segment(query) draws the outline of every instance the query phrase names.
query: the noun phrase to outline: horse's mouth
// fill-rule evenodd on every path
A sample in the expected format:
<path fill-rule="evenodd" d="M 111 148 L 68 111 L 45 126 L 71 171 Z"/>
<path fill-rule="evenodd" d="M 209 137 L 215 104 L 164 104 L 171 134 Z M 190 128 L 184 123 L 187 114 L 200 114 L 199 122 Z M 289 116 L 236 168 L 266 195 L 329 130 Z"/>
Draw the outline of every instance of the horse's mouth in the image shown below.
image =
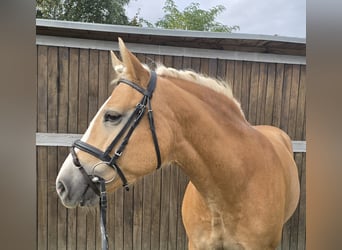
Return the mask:
<path fill-rule="evenodd" d="M 80 191 L 75 192 L 77 193 L 72 194 L 65 185 L 58 183 L 57 184 L 57 193 L 63 205 L 68 208 L 76 208 L 77 206 L 82 207 L 91 207 L 97 205 L 99 202 L 99 197 L 95 194 L 93 190 L 87 186 L 84 187 L 84 190 Z"/>

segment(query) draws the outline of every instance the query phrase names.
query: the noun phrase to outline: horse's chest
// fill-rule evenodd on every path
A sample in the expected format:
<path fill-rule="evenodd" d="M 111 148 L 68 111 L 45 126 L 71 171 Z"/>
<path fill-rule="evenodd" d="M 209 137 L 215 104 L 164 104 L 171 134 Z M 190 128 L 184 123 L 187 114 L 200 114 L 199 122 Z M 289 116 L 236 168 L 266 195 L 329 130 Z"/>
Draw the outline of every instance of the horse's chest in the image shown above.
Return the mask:
<path fill-rule="evenodd" d="M 224 230 L 214 229 L 216 228 L 211 228 L 211 230 L 208 230 L 206 234 L 201 234 L 196 242 L 198 243 L 194 245 L 197 245 L 195 249 L 199 249 L 226 250 L 243 250 L 245 249 L 242 244 L 239 243 Z"/>
<path fill-rule="evenodd" d="M 207 240 L 204 239 L 198 242 L 199 243 L 196 249 L 207 250 L 207 249 L 216 250 L 244 250 L 245 248 L 240 244 L 232 240 L 222 239 L 208 239 L 207 237 Z"/>

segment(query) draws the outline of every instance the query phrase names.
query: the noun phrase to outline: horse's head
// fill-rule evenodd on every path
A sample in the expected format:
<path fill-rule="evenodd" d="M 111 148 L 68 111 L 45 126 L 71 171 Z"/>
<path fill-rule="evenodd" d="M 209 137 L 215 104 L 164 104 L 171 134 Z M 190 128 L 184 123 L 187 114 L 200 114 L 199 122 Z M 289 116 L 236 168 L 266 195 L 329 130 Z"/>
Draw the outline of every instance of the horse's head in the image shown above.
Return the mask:
<path fill-rule="evenodd" d="M 93 189 L 89 187 L 89 180 L 95 176 L 102 178 L 106 181 L 107 190 L 114 191 L 127 181 L 128 184 L 133 183 L 136 179 L 149 173 L 156 169 L 169 147 L 170 137 L 172 133 L 168 125 L 158 112 L 162 110 L 159 104 L 162 98 L 158 96 L 158 87 L 153 86 L 156 82 L 155 76 L 141 64 L 139 60 L 127 49 L 120 38 L 119 44 L 122 62 L 112 54 L 112 61 L 113 67 L 123 80 L 116 86 L 110 96 L 97 113 L 80 141 L 75 142 L 71 152 L 63 164 L 56 180 L 57 193 L 66 207 L 74 207 L 81 205 L 97 205 L 98 197 Z M 150 103 L 153 109 L 155 124 L 151 120 L 149 108 Z"/>

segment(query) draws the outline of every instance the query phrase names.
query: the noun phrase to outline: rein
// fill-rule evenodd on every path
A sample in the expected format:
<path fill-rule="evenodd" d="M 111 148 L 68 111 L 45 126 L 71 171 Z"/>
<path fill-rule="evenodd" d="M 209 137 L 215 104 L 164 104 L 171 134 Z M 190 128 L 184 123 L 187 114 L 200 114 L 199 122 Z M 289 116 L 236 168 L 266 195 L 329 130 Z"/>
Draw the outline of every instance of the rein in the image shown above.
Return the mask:
<path fill-rule="evenodd" d="M 151 75 L 147 89 L 144 89 L 135 83 L 125 79 L 120 79 L 117 84 L 123 83 L 128 85 L 144 95 L 143 97 L 136 107 L 134 111 L 124 126 L 110 144 L 105 151 L 103 151 L 87 143 L 77 139 L 73 144 L 70 150 L 74 165 L 79 169 L 87 182 L 88 185 L 83 195 L 84 196 L 89 187 L 100 197 L 99 201 L 100 211 L 100 224 L 102 243 L 102 250 L 108 250 L 108 236 L 106 230 L 106 211 L 107 207 L 106 186 L 105 188 L 106 181 L 101 177 L 93 174 L 89 175 L 81 164 L 74 149 L 76 148 L 89 154 L 90 154 L 99 159 L 108 166 L 114 169 L 120 178 L 125 189 L 129 191 L 128 183 L 126 177 L 117 163 L 118 159 L 120 158 L 128 143 L 130 138 L 144 115 L 146 107 L 148 110 L 148 116 L 150 128 L 155 149 L 157 158 L 157 169 L 159 169 L 161 165 L 161 159 L 159 146 L 155 129 L 152 107 L 151 106 L 151 99 L 156 86 L 156 79 L 157 77 L 155 72 L 151 70 Z M 110 155 L 114 148 L 118 143 L 121 138 L 123 138 L 122 143 L 117 148 L 113 156 Z"/>

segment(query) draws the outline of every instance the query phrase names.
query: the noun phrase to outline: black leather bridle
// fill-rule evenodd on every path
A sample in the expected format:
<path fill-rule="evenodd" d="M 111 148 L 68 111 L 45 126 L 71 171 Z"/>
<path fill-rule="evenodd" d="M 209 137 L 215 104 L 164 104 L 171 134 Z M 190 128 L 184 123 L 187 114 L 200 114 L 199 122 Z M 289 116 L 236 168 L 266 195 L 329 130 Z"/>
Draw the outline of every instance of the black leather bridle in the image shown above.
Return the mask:
<path fill-rule="evenodd" d="M 105 184 L 106 182 L 101 176 L 97 176 L 93 174 L 88 174 L 80 163 L 76 153 L 75 148 L 85 152 L 99 159 L 104 163 L 116 171 L 122 182 L 124 188 L 128 191 L 129 189 L 127 180 L 123 172 L 117 163 L 129 141 L 130 138 L 144 115 L 146 108 L 148 108 L 148 116 L 150 128 L 151 131 L 157 158 L 157 169 L 159 169 L 161 165 L 161 157 L 156 133 L 151 105 L 151 99 L 156 86 L 156 81 L 157 77 L 155 72 L 151 70 L 151 74 L 147 90 L 141 87 L 135 83 L 126 79 L 120 79 L 117 84 L 123 83 L 128 85 L 144 95 L 141 100 L 136 106 L 135 109 L 124 126 L 110 144 L 105 151 L 103 151 L 87 143 L 77 139 L 73 144 L 70 151 L 73 159 L 74 164 L 81 172 L 88 184 L 85 194 L 89 186 L 100 198 L 101 229 L 102 237 L 102 249 L 104 250 L 108 249 L 108 237 L 106 231 L 106 212 L 107 204 Z M 114 155 L 110 155 L 114 148 L 122 138 L 122 141 L 115 151 Z"/>

